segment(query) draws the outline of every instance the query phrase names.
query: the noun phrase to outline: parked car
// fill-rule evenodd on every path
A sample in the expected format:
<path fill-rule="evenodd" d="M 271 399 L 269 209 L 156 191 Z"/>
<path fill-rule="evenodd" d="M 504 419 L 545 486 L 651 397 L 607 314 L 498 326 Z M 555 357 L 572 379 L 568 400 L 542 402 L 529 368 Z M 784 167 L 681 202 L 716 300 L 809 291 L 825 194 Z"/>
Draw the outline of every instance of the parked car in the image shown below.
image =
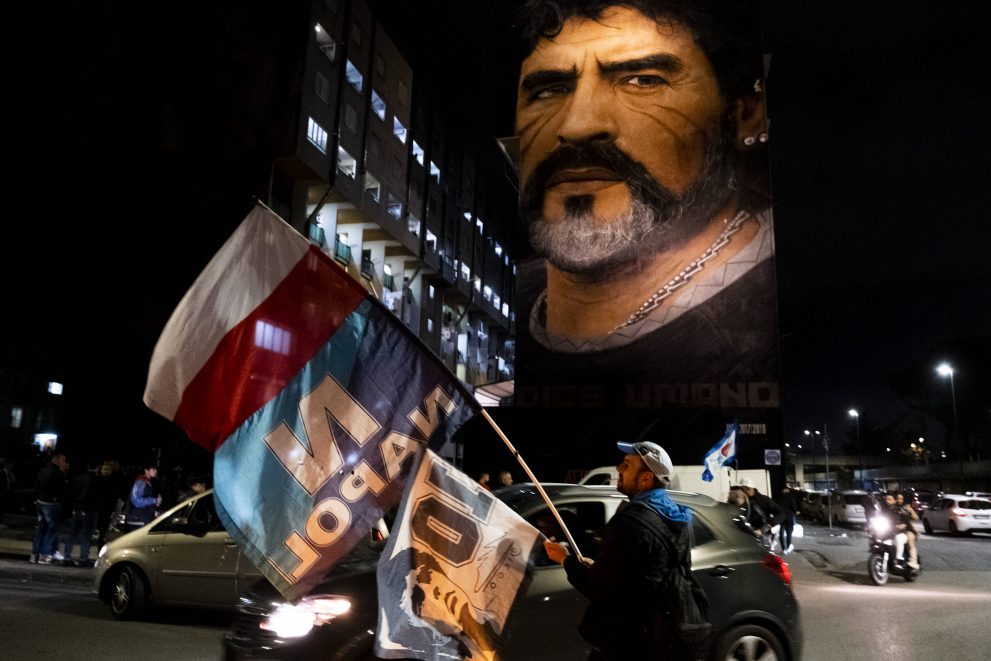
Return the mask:
<path fill-rule="evenodd" d="M 100 599 L 108 604 L 113 615 L 119 619 L 132 619 L 141 615 L 149 604 L 191 606 L 233 610 L 239 596 L 261 578 L 261 574 L 242 553 L 223 527 L 215 511 L 211 489 L 173 507 L 146 526 L 117 538 L 101 548 L 95 567 L 94 589 Z"/>
<path fill-rule="evenodd" d="M 968 534 L 974 531 L 980 531 L 991 532 L 991 499 L 973 497 L 959 494 L 942 494 L 925 513 L 922 518 L 924 528 L 926 533 L 931 534 L 935 532 L 944 530 L 954 534 Z"/>
<path fill-rule="evenodd" d="M 910 504 L 913 509 L 920 515 L 926 510 L 930 508 L 932 502 L 936 496 L 934 492 L 928 489 L 920 489 L 910 488 L 904 491 L 905 501 Z"/>
<path fill-rule="evenodd" d="M 867 519 L 864 505 L 866 500 L 869 496 L 867 492 L 862 490 L 844 490 L 831 495 L 831 508 L 834 522 L 843 525 L 853 525 L 866 526 Z"/>
<path fill-rule="evenodd" d="M 827 494 L 823 491 L 809 491 L 805 493 L 805 497 L 801 504 L 802 514 L 808 521 L 823 521 L 826 517 L 826 512 Z"/>
<path fill-rule="evenodd" d="M 758 658 L 769 661 L 799 659 L 802 642 L 798 605 L 790 587 L 791 575 L 787 564 L 777 555 L 770 553 L 733 523 L 734 508 L 702 495 L 671 492 L 675 500 L 689 506 L 694 514 L 691 532 L 693 571 L 708 592 L 715 635 L 712 659 Z M 225 659 L 372 659 L 378 608 L 375 573 L 373 565 L 362 572 L 336 570 L 295 608 L 284 602 L 269 584 L 263 582 L 240 602 L 237 618 L 225 639 Z M 501 658 L 534 661 L 570 661 L 588 656 L 589 648 L 576 631 L 587 601 L 568 583 L 564 569 L 544 557 L 533 570 L 533 578 L 523 599 L 519 601 L 504 639 L 507 649 Z M 610 486 L 542 485 L 559 510 L 577 523 L 571 531 L 582 554 L 594 556 L 601 529 L 625 499 Z M 539 524 L 547 519 L 548 509 L 533 485 L 522 484 L 492 491 L 528 521 Z"/>

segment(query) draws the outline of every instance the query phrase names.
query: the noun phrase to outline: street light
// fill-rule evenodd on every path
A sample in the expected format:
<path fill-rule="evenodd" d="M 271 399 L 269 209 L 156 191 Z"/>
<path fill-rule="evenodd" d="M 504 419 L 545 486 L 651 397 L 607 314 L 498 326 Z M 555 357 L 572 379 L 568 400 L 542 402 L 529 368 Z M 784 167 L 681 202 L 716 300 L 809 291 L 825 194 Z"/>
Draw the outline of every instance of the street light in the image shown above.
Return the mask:
<path fill-rule="evenodd" d="M 859 418 L 859 412 L 855 409 L 850 409 L 847 414 L 854 418 L 856 422 L 857 443 L 860 471 L 861 488 L 865 490 L 864 468 L 860 433 Z"/>
<path fill-rule="evenodd" d="M 949 377 L 951 392 L 951 397 L 953 413 L 953 435 L 957 444 L 960 445 L 959 436 L 958 425 L 957 408 L 955 399 L 954 368 L 945 361 L 937 366 L 936 371 L 940 376 Z M 963 475 L 963 455 L 962 448 L 959 448 L 960 454 L 960 466 L 961 478 Z"/>
<path fill-rule="evenodd" d="M 815 450 L 815 436 L 821 433 L 817 430 L 813 432 L 807 429 L 804 430 L 804 434 L 809 437 L 811 445 L 811 457 L 812 461 L 811 464 L 813 472 L 813 490 L 818 490 L 818 482 L 815 470 L 816 459 Z"/>

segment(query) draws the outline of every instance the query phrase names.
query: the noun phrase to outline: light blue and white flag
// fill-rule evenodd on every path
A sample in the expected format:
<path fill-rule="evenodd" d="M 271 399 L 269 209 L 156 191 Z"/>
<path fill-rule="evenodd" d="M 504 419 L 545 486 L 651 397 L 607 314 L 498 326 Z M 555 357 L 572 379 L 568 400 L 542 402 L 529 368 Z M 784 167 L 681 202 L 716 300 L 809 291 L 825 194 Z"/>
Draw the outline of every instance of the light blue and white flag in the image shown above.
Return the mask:
<path fill-rule="evenodd" d="M 702 475 L 702 479 L 707 482 L 713 481 L 715 472 L 726 464 L 735 459 L 736 451 L 736 439 L 739 432 L 739 424 L 735 422 L 729 425 L 725 434 L 708 452 L 705 456 L 704 461 L 704 470 Z"/>

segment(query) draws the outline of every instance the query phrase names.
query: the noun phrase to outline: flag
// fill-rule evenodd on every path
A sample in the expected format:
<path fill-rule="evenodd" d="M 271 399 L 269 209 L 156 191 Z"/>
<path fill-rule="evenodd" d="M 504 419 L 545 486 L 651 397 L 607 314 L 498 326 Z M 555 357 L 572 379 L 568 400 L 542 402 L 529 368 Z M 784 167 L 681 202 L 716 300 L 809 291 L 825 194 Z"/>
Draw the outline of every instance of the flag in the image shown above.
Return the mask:
<path fill-rule="evenodd" d="M 514 603 L 525 594 L 533 562 L 541 547 L 538 531 L 480 485 L 428 450 L 423 454 L 415 478 L 410 480 L 394 527 L 379 562 L 377 574 L 379 612 L 375 651 L 378 657 L 425 660 L 452 659 L 493 660 L 497 655 L 501 636 Z"/>
<path fill-rule="evenodd" d="M 409 330 L 320 249 L 309 242 L 270 211 L 258 205 L 250 213 L 199 276 L 169 319 L 153 352 L 144 399 L 147 406 L 184 428 L 191 440 L 214 452 L 214 496 L 218 515 L 243 552 L 288 600 L 306 594 L 336 561 L 366 534 L 386 509 L 398 502 L 414 459 L 426 445 L 436 449 L 448 442 L 456 427 L 479 409 L 477 403 L 458 381 Z"/>
<path fill-rule="evenodd" d="M 707 482 L 713 481 L 715 472 L 724 465 L 735 459 L 736 449 L 736 440 L 739 430 L 739 426 L 737 422 L 727 426 L 727 430 L 724 436 L 709 450 L 704 459 L 704 470 L 702 475 L 702 479 Z"/>

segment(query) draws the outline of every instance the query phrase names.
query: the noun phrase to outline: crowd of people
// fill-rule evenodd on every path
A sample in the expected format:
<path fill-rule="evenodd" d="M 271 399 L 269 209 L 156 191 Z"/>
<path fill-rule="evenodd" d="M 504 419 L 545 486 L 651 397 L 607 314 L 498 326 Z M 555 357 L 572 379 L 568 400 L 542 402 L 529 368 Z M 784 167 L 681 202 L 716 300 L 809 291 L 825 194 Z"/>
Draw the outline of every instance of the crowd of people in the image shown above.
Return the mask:
<path fill-rule="evenodd" d="M 98 549 L 108 540 L 108 535 L 132 531 L 150 523 L 164 509 L 206 489 L 209 481 L 208 475 L 185 475 L 181 466 L 176 466 L 165 476 L 161 476 L 156 462 L 150 461 L 138 466 L 123 466 L 114 459 L 87 459 L 84 466 L 75 470 L 65 453 L 55 450 L 40 457 L 41 465 L 34 476 L 34 508 L 37 516 L 29 561 L 33 563 L 86 567 L 93 565 L 90 553 L 92 544 Z M 3 515 L 13 511 L 15 488 L 18 482 L 11 462 L 0 461 L 0 526 L 4 525 Z"/>

